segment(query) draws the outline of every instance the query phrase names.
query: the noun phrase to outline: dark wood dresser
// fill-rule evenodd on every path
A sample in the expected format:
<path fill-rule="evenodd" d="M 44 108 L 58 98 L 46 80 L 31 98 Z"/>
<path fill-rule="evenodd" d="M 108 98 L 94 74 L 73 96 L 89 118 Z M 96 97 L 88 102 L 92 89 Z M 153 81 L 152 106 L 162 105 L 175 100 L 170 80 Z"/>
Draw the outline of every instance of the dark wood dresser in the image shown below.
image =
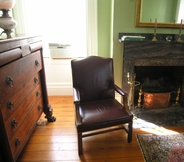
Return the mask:
<path fill-rule="evenodd" d="M 0 41 L 0 152 L 0 161 L 15 162 L 30 136 L 36 125 L 43 111 L 45 115 L 49 122 L 55 121 L 55 117 L 52 116 L 52 109 L 49 104 L 48 101 L 44 68 L 42 48 L 42 40 L 40 36 L 36 36 L 32 37 L 26 37 L 9 39 Z"/>

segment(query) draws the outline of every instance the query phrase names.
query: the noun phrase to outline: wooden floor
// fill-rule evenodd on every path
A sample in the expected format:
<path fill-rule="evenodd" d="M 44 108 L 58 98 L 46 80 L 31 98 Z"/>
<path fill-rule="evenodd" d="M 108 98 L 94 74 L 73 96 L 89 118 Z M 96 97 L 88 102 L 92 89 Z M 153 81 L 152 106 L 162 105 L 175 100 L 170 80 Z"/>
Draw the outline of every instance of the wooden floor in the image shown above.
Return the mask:
<path fill-rule="evenodd" d="M 127 137 L 124 131 L 117 131 L 89 137 L 83 138 L 83 149 L 84 151 L 83 156 L 79 157 L 77 147 L 77 138 L 76 131 L 74 123 L 74 110 L 72 96 L 60 97 L 55 97 L 51 96 L 53 97 L 49 97 L 49 102 L 53 110 L 53 116 L 57 117 L 56 122 L 51 123 L 47 123 L 47 121 L 43 115 L 38 124 L 38 125 L 32 135 L 24 149 L 19 157 L 18 162 L 58 162 L 62 161 L 67 162 L 122 162 L 144 162 L 143 157 L 135 136 L 136 134 L 155 133 L 167 133 L 173 131 L 182 132 L 184 129 L 184 127 L 168 128 L 171 130 L 166 129 L 154 130 L 149 130 L 133 129 L 133 139 L 132 143 L 127 143 Z"/>

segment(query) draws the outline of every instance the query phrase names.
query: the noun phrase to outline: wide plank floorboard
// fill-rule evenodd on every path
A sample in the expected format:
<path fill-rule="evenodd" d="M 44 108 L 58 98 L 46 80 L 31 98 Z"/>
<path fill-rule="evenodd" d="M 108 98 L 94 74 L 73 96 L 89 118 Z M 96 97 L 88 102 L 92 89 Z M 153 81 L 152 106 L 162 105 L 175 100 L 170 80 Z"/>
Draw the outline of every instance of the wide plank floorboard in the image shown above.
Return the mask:
<path fill-rule="evenodd" d="M 127 137 L 124 131 L 116 131 L 99 135 L 83 138 L 83 156 L 79 157 L 77 147 L 77 135 L 74 122 L 74 113 L 73 96 L 49 96 L 49 102 L 53 110 L 53 114 L 56 118 L 56 121 L 52 123 L 48 123 L 43 114 L 39 121 L 38 120 L 38 125 L 35 129 L 33 133 L 22 152 L 17 161 L 20 162 L 77 162 L 140 162 L 144 162 L 144 160 L 135 135 L 138 134 L 144 134 L 149 133 L 153 130 L 148 129 L 140 130 L 142 129 L 133 129 L 133 138 L 132 143 L 127 143 Z M 174 127 L 170 128 L 167 128 L 163 130 L 154 130 L 160 132 L 169 129 L 173 131 L 182 132 L 184 129 L 184 127 Z"/>

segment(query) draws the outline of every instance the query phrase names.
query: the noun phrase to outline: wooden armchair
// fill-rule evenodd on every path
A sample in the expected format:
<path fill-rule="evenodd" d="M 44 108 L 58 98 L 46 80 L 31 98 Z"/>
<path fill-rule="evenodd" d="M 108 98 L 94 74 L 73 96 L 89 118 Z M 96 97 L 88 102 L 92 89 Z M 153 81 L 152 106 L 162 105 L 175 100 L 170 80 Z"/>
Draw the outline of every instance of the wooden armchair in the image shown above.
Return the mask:
<path fill-rule="evenodd" d="M 133 116 L 125 107 L 127 106 L 126 101 L 127 103 L 127 93 L 114 84 L 113 63 L 113 59 L 109 58 L 104 58 L 96 56 L 91 56 L 81 59 L 75 59 L 71 61 L 72 74 L 73 80 L 73 87 L 74 93 L 73 91 L 75 110 L 75 122 L 77 130 L 78 136 L 78 151 L 79 155 L 83 155 L 82 144 L 82 138 L 89 136 L 107 132 L 107 130 L 101 130 L 100 129 L 109 127 L 108 131 L 112 131 L 122 129 L 124 129 L 128 135 L 127 141 L 132 142 L 132 124 Z M 119 103 L 115 98 L 115 91 L 116 91 L 123 96 L 123 104 Z M 90 133 L 87 131 L 92 131 L 95 130 L 99 130 L 98 132 L 94 132 Z M 117 125 L 119 127 L 113 127 Z"/>

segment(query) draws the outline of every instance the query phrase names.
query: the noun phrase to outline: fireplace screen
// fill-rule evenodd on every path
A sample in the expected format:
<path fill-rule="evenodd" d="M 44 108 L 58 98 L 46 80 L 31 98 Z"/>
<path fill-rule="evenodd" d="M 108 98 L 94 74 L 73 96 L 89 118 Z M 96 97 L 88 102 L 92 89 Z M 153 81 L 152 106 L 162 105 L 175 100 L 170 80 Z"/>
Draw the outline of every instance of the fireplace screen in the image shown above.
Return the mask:
<path fill-rule="evenodd" d="M 144 92 L 143 97 L 143 103 L 142 107 L 145 108 L 151 109 L 152 108 L 167 108 L 169 107 L 170 97 L 170 93 L 150 93 Z"/>

